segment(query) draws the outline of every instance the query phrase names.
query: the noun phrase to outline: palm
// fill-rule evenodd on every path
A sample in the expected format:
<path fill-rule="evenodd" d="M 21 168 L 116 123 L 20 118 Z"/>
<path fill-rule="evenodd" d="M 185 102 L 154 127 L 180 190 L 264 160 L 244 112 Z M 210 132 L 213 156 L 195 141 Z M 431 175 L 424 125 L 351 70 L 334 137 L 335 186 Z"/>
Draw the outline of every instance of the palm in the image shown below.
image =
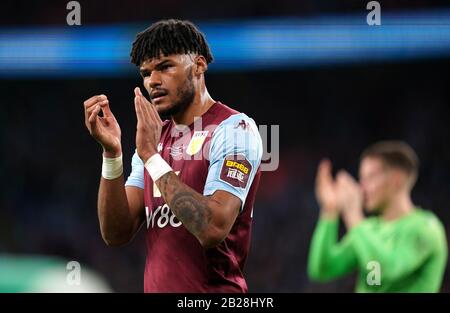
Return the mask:
<path fill-rule="evenodd" d="M 317 196 L 319 200 L 319 201 L 323 207 L 332 208 L 336 207 L 337 202 L 335 190 L 331 183 L 326 182 L 319 185 L 317 192 Z"/>
<path fill-rule="evenodd" d="M 332 177 L 331 170 L 331 162 L 325 160 L 320 163 L 317 174 L 316 183 L 316 196 L 319 203 L 322 208 L 326 210 L 335 211 L 337 210 L 337 196 L 336 191 L 335 184 Z"/>
<path fill-rule="evenodd" d="M 338 201 L 342 216 L 347 228 L 350 229 L 359 223 L 364 219 L 362 207 L 362 193 L 360 187 L 356 181 L 351 175 L 344 171 L 341 171 L 337 176 L 337 186 L 339 197 Z"/>
<path fill-rule="evenodd" d="M 106 116 L 102 117 L 98 116 L 96 126 L 97 130 L 93 130 L 95 138 L 104 146 L 105 149 L 111 149 L 115 147 L 120 146 L 121 130 L 119 125 L 114 116 L 110 115 L 111 116 Z"/>
<path fill-rule="evenodd" d="M 354 211 L 352 210 L 360 211 L 362 206 L 362 193 L 360 188 L 358 184 L 354 178 L 350 176 L 347 172 L 343 171 L 338 174 L 337 181 L 338 201 L 343 211 Z"/>
<path fill-rule="evenodd" d="M 137 86 L 135 89 L 135 105 L 137 120 L 136 145 L 136 149 L 139 156 L 142 160 L 148 160 L 149 157 L 157 152 L 157 145 L 160 140 L 162 126 L 162 122 L 154 105 L 149 102 L 142 94 L 142 93 Z"/>

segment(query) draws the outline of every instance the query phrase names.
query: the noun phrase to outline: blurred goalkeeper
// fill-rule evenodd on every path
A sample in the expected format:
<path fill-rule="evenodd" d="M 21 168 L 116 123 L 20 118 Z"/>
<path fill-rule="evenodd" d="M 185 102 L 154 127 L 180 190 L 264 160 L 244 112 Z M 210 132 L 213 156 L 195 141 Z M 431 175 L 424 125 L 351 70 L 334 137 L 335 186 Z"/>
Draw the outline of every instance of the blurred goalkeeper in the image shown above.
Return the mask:
<path fill-rule="evenodd" d="M 319 165 L 316 182 L 316 194 L 320 207 L 320 217 L 313 236 L 308 261 L 308 273 L 311 279 L 322 282 L 333 280 L 357 270 L 358 274 L 356 292 L 438 292 L 442 282 L 447 259 L 447 243 L 443 226 L 437 217 L 432 213 L 414 205 L 411 199 L 411 191 L 416 181 L 418 173 L 418 158 L 412 148 L 403 142 L 385 141 L 372 145 L 363 152 L 359 169 L 360 183 L 356 182 L 346 171 L 340 171 L 334 181 L 330 161 L 326 160 Z M 340 215 L 347 229 L 347 234 L 338 242 L 338 227 Z M 364 218 L 363 206 L 371 213 L 377 213 L 375 217 Z"/>

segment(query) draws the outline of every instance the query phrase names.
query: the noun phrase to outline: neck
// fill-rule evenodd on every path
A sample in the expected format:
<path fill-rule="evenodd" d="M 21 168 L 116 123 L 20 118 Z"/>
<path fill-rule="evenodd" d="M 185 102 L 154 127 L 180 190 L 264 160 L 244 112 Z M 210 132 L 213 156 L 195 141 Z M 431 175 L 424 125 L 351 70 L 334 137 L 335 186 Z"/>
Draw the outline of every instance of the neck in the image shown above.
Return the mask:
<path fill-rule="evenodd" d="M 215 102 L 211 97 L 208 92 L 205 85 L 200 88 L 200 92 L 196 92 L 193 102 L 184 110 L 173 116 L 172 117 L 173 122 L 177 125 L 184 125 L 189 126 L 194 122 L 194 118 L 202 116 Z"/>
<path fill-rule="evenodd" d="M 398 219 L 406 215 L 414 210 L 414 204 L 413 204 L 409 193 L 405 191 L 396 196 L 388 203 L 383 212 L 382 217 L 385 220 L 390 221 Z"/>

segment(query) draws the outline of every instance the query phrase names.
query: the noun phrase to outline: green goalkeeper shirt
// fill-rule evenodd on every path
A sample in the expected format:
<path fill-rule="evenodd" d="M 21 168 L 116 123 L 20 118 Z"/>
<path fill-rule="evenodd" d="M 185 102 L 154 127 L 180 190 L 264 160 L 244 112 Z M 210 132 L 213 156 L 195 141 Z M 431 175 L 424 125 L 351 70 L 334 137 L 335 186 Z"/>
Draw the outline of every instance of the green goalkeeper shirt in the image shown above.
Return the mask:
<path fill-rule="evenodd" d="M 359 271 L 356 288 L 356 292 L 439 292 L 447 260 L 447 245 L 445 231 L 439 219 L 431 212 L 416 208 L 412 213 L 394 221 L 386 221 L 379 217 L 369 217 L 352 229 L 338 242 L 338 219 L 320 219 L 314 233 L 311 244 L 308 262 L 308 274 L 312 280 L 325 282 L 345 275 L 355 270 Z"/>

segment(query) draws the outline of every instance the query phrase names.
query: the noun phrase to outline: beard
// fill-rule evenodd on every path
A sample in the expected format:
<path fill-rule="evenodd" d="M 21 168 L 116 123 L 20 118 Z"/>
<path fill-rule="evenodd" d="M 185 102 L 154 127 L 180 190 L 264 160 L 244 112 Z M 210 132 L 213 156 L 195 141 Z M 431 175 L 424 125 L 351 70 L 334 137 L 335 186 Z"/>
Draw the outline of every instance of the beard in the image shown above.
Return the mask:
<path fill-rule="evenodd" d="M 192 78 L 193 77 L 191 69 L 193 67 L 189 67 L 187 75 L 187 78 L 184 84 L 178 88 L 176 92 L 177 100 L 173 104 L 163 111 L 159 112 L 163 117 L 170 117 L 176 115 L 181 112 L 185 110 L 193 101 L 195 96 L 195 89 Z"/>

